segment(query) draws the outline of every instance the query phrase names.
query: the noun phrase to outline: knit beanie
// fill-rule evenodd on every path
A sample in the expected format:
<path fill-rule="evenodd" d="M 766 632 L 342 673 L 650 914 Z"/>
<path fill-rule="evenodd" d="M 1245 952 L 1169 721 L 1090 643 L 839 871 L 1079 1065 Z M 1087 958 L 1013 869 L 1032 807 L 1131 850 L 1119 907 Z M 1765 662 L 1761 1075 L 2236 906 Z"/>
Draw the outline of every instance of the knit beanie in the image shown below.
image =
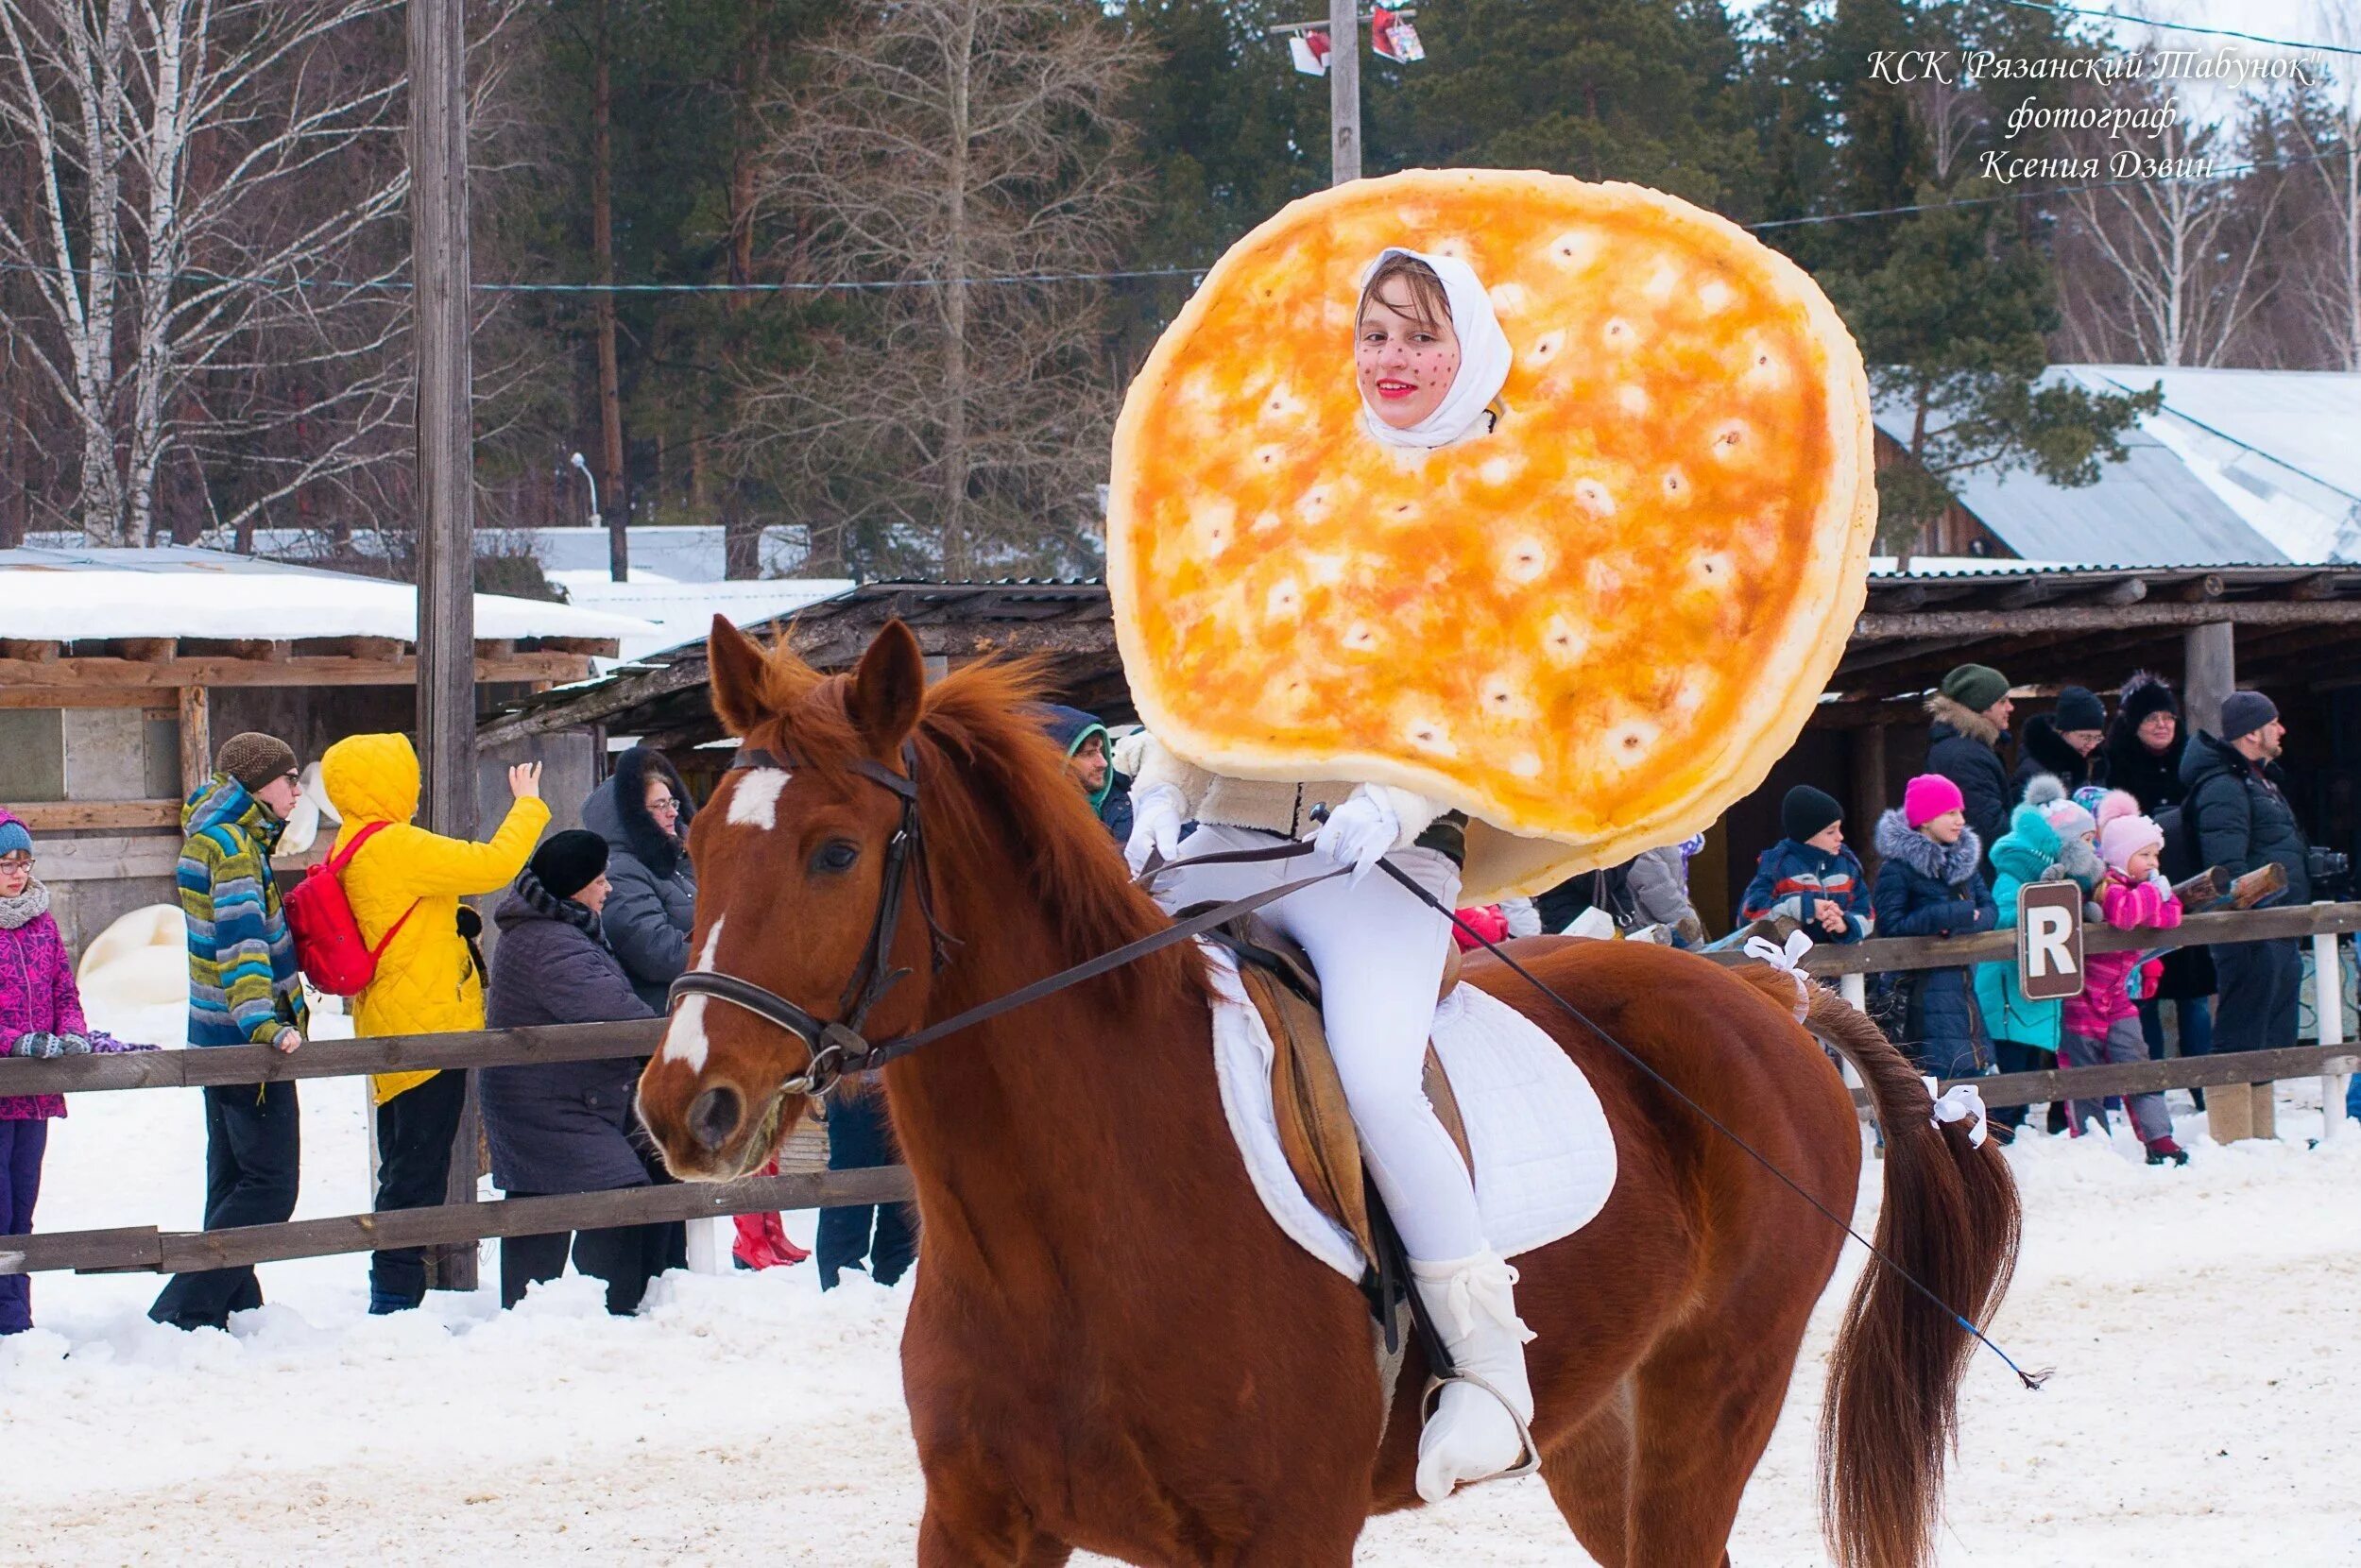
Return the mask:
<path fill-rule="evenodd" d="M 2094 838 L 2097 831 L 2097 825 L 2091 811 L 2072 799 L 2060 798 L 2041 808 L 2044 820 L 2062 838 Z"/>
<path fill-rule="evenodd" d="M 2138 672 L 2124 682 L 2119 693 L 2118 706 L 2119 718 L 2126 727 L 2135 727 L 2151 713 L 2162 711 L 2179 714 L 2178 701 L 2170 685 L 2160 676 L 2147 672 Z"/>
<path fill-rule="evenodd" d="M 2105 792 L 2091 809 L 2095 823 L 2102 832 L 2113 822 L 2137 815 L 2141 810 L 2139 801 L 2129 792 L 2113 788 Z"/>
<path fill-rule="evenodd" d="M 30 856 L 34 846 L 29 830 L 22 821 L 0 811 L 0 857 L 18 852 Z"/>
<path fill-rule="evenodd" d="M 2112 870 L 2128 876 L 2127 867 L 2131 858 L 2143 849 L 2151 847 L 2162 848 L 2164 835 L 2156 823 L 2143 815 L 2131 814 L 2119 816 L 2107 823 L 2101 829 L 2098 842 L 2101 854 Z"/>
<path fill-rule="evenodd" d="M 2223 701 L 2220 738 L 2225 741 L 2233 741 L 2261 728 L 2278 718 L 2278 709 L 2269 698 L 2257 691 L 2236 690 Z"/>
<path fill-rule="evenodd" d="M 262 732 L 241 732 L 223 742 L 216 755 L 215 771 L 232 778 L 249 791 L 258 790 L 282 775 L 297 771 L 298 759 L 290 745 L 275 737 Z"/>
<path fill-rule="evenodd" d="M 1982 712 L 2008 696 L 2010 681 L 1997 671 L 1980 664 L 1964 664 L 1955 668 L 1944 677 L 1941 687 L 1941 692 L 1972 711 Z"/>
<path fill-rule="evenodd" d="M 1799 785 L 1787 792 L 1781 806 L 1781 826 L 1786 837 L 1800 844 L 1842 819 L 1843 811 L 1839 802 L 1827 793 L 1807 785 Z"/>
<path fill-rule="evenodd" d="M 555 834 L 538 847 L 529 861 L 529 869 L 552 896 L 571 898 L 604 873 L 608 860 L 608 844 L 601 835 L 582 829 L 565 829 Z"/>
<path fill-rule="evenodd" d="M 2104 707 L 2096 693 L 2083 686 L 2067 686 L 2059 694 L 2052 721 L 2055 729 L 2062 733 L 2082 730 L 2103 730 L 2106 724 Z"/>
<path fill-rule="evenodd" d="M 1942 775 L 1928 774 L 1915 776 L 1907 783 L 1904 795 L 1905 819 L 1910 828 L 1915 829 L 1950 811 L 1964 810 L 1964 799 L 1959 785 Z"/>

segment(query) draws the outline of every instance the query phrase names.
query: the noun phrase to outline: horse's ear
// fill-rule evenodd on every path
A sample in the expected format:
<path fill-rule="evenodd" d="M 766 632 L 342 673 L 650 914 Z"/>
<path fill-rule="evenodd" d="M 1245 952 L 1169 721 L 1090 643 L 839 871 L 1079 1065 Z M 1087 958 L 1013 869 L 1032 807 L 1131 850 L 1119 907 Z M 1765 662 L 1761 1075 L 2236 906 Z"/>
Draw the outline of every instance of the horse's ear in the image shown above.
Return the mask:
<path fill-rule="evenodd" d="M 713 709 L 729 735 L 744 737 L 767 715 L 762 696 L 767 657 L 761 646 L 717 612 L 708 641 L 708 655 Z"/>
<path fill-rule="evenodd" d="M 857 667 L 846 695 L 847 712 L 863 736 L 881 756 L 892 756 L 917 723 L 925 690 L 924 656 L 915 636 L 903 622 L 893 620 L 879 632 Z"/>

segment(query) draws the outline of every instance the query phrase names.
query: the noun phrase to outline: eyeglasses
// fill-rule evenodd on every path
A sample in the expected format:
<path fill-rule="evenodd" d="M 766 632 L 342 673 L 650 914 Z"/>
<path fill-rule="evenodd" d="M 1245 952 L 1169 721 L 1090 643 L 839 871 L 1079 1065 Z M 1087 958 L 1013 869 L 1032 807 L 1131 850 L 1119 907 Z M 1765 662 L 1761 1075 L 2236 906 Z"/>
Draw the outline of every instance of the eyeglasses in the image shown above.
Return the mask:
<path fill-rule="evenodd" d="M 667 796 L 649 803 L 648 809 L 651 812 L 660 814 L 676 814 L 681 805 L 677 799 Z"/>
<path fill-rule="evenodd" d="M 18 857 L 0 858 L 0 874 L 14 872 L 30 872 L 37 863 L 36 859 L 29 856 Z"/>

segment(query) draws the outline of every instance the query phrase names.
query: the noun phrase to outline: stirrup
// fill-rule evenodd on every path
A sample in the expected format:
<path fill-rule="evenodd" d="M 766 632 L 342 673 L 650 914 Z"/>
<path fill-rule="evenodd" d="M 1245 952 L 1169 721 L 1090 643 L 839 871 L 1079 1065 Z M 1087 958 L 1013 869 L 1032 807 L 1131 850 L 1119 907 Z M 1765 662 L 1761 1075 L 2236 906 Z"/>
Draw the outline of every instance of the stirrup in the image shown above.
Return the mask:
<path fill-rule="evenodd" d="M 1495 1481 L 1521 1478 L 1537 1473 L 1542 1461 L 1528 1422 L 1517 1414 L 1514 1406 L 1485 1379 L 1465 1372 L 1456 1372 L 1449 1377 L 1430 1376 L 1421 1398 L 1421 1427 L 1431 1418 L 1440 1392 L 1450 1383 L 1463 1383 L 1477 1388 L 1494 1399 L 1510 1417 L 1522 1446 L 1522 1457 L 1509 1468 L 1480 1477 L 1454 1484 L 1454 1491 Z"/>

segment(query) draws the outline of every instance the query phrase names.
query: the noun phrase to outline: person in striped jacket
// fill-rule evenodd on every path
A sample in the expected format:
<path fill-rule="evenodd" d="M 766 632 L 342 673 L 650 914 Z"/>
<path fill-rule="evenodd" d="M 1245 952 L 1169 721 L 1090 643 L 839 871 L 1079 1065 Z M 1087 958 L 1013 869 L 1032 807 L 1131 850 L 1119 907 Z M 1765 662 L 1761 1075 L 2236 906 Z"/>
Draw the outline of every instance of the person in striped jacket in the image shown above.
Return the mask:
<path fill-rule="evenodd" d="M 188 930 L 190 982 L 189 1045 L 196 1048 L 265 1044 L 288 1053 L 301 1046 L 308 1019 L 299 971 L 269 860 L 301 788 L 297 758 L 286 741 L 249 731 L 232 737 L 220 747 L 213 775 L 183 803 L 184 839 L 175 878 Z M 265 1083 L 210 1086 L 203 1090 L 208 1135 L 204 1229 L 284 1222 L 293 1214 L 298 1191 L 299 1108 L 295 1082 L 282 1080 Z M 150 1308 L 151 1320 L 185 1329 L 226 1328 L 229 1313 L 262 1306 L 264 1298 L 251 1267 L 176 1275 Z"/>

